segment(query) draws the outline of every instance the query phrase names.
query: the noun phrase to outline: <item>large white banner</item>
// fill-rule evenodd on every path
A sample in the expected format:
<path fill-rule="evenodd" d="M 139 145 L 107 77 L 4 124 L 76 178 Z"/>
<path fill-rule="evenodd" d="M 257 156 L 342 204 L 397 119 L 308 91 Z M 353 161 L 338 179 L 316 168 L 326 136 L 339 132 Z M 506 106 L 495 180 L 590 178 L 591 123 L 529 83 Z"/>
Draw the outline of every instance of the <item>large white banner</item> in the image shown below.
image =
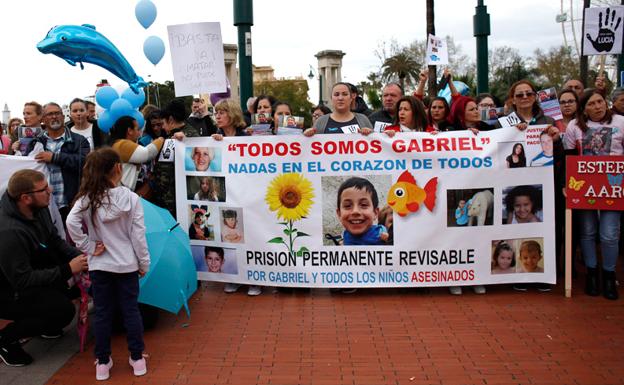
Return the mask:
<path fill-rule="evenodd" d="M 167 26 L 174 79 L 175 96 L 184 96 L 203 93 L 213 93 L 226 92 L 227 85 L 226 81 L 223 46 L 219 22 L 204 22 Z"/>
<path fill-rule="evenodd" d="M 596 7 L 590 8 L 586 8 L 584 15 L 585 19 L 583 35 L 583 55 L 595 55 L 620 54 L 622 51 L 624 28 L 623 22 L 624 12 L 624 6 L 611 6 L 602 8 Z"/>
<path fill-rule="evenodd" d="M 208 138 L 187 138 L 183 145 L 176 145 L 176 186 L 178 221 L 189 233 L 199 279 L 276 286 L 329 287 L 392 287 L 464 285 L 521 282 L 555 282 L 554 216 L 552 158 L 552 138 L 540 135 L 544 127 L 532 126 L 524 132 L 512 127 L 474 135 L 468 131 L 432 134 L 422 133 L 400 133 L 391 139 L 384 134 L 360 135 L 273 136 L 225 138 L 221 143 Z"/>

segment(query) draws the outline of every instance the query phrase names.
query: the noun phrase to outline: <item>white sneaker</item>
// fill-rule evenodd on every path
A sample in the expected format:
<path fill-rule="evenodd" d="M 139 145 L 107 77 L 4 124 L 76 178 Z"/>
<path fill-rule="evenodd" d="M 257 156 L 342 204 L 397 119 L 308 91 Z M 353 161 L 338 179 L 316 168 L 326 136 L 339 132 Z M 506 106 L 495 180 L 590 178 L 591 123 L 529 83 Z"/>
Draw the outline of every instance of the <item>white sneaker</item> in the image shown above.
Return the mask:
<path fill-rule="evenodd" d="M 134 361 L 130 356 L 129 359 L 129 363 L 132 368 L 133 368 L 133 372 L 135 376 L 141 376 L 146 374 L 147 373 L 146 362 L 145 358 L 143 356 L 141 359 Z"/>
<path fill-rule="evenodd" d="M 262 292 L 262 290 L 260 286 L 250 286 L 249 285 L 247 294 L 250 296 L 257 296 L 261 294 Z"/>
<path fill-rule="evenodd" d="M 224 292 L 227 293 L 235 293 L 238 289 L 240 286 L 239 284 L 231 283 L 226 283 L 224 287 Z"/>
<path fill-rule="evenodd" d="M 449 287 L 449 290 L 452 295 L 462 295 L 462 288 L 458 286 L 452 286 L 454 287 Z"/>
<path fill-rule="evenodd" d="M 109 362 L 106 364 L 100 364 L 96 359 L 96 380 L 101 381 L 103 381 L 109 379 L 110 375 L 110 370 L 113 366 L 113 362 L 112 358 L 113 357 L 109 358 Z"/>
<path fill-rule="evenodd" d="M 476 294 L 485 294 L 486 292 L 486 288 L 482 285 L 477 285 L 473 286 L 473 289 Z"/>

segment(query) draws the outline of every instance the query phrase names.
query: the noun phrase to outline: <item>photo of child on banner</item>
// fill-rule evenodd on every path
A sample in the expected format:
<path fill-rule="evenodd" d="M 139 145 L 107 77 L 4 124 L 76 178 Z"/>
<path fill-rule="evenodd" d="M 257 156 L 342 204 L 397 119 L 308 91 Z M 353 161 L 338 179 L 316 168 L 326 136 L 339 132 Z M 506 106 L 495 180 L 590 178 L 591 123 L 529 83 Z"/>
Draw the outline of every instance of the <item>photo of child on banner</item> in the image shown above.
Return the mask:
<path fill-rule="evenodd" d="M 221 241 L 229 243 L 244 243 L 244 236 L 243 225 L 242 210 L 239 208 L 220 208 L 221 220 Z"/>
<path fill-rule="evenodd" d="M 503 189 L 503 210 L 502 212 L 503 224 L 515 224 L 541 222 L 543 221 L 542 204 L 542 185 L 521 185 L 519 186 L 511 186 Z"/>
<path fill-rule="evenodd" d="M 236 249 L 230 248 L 226 248 L 215 246 L 203 246 L 197 245 L 191 247 L 193 257 L 197 271 L 199 276 L 209 276 L 205 273 L 218 274 L 225 274 L 234 275 L 238 274 L 238 269 L 236 257 Z"/>
<path fill-rule="evenodd" d="M 216 202 L 225 202 L 226 198 L 225 177 L 209 176 L 186 176 L 187 199 L 192 200 L 196 200 Z"/>
<path fill-rule="evenodd" d="M 189 217 L 192 218 L 192 222 L 189 227 L 188 233 L 191 240 L 206 241 L 214 241 L 215 237 L 213 225 L 208 223 L 212 215 L 213 215 L 207 205 L 193 205 L 189 205 Z"/>
<path fill-rule="evenodd" d="M 322 177 L 323 195 L 323 223 L 324 245 L 329 246 L 342 245 L 346 246 L 359 245 L 388 245 L 394 240 L 390 235 L 392 231 L 392 225 L 389 229 L 384 226 L 388 221 L 388 208 L 382 207 L 385 213 L 384 224 L 379 222 L 380 204 L 386 201 L 386 193 L 390 188 L 391 176 L 340 177 Z"/>
<path fill-rule="evenodd" d="M 186 148 L 185 159 L 185 167 L 186 171 L 211 172 L 221 172 L 221 148 L 205 147 L 193 147 L 191 148 Z"/>
<path fill-rule="evenodd" d="M 492 251 L 491 274 L 505 274 L 516 273 L 516 253 L 514 247 L 514 240 L 496 240 L 492 242 Z"/>
<path fill-rule="evenodd" d="M 447 190 L 447 227 L 480 226 L 488 226 L 493 225 L 494 209 L 494 188 L 482 188 L 480 189 Z"/>

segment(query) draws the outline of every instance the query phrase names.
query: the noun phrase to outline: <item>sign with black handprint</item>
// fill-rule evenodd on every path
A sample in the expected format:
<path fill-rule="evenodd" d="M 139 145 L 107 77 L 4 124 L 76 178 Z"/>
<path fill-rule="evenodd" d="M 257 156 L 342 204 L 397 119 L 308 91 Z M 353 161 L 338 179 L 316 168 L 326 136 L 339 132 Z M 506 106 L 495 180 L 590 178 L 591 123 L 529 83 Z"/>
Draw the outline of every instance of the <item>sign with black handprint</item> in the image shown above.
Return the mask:
<path fill-rule="evenodd" d="M 595 55 L 618 54 L 622 53 L 622 38 L 624 26 L 622 20 L 624 17 L 624 6 L 613 6 L 604 8 L 589 8 L 585 9 L 585 27 L 583 33 L 583 55 Z"/>

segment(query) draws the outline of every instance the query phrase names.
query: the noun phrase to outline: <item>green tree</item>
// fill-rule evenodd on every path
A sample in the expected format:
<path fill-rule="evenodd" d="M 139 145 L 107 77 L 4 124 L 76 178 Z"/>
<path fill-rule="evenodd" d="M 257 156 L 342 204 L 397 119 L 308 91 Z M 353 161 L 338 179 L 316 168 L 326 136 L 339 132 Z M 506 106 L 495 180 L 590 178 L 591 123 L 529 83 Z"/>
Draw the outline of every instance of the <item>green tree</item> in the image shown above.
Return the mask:
<path fill-rule="evenodd" d="M 293 115 L 304 117 L 306 127 L 311 127 L 311 109 L 313 105 L 308 99 L 308 85 L 306 80 L 302 79 L 288 79 L 282 80 L 265 81 L 254 84 L 254 92 L 259 95 L 262 94 L 273 95 L 278 101 L 284 101 L 290 104 Z"/>
<path fill-rule="evenodd" d="M 561 46 L 550 48 L 546 53 L 540 49 L 535 49 L 534 54 L 536 63 L 535 70 L 541 82 L 560 89 L 566 81 L 573 78 L 577 80 L 580 76 L 579 69 L 579 60 L 572 52 L 569 47 Z"/>
<path fill-rule="evenodd" d="M 510 86 L 515 82 L 522 79 L 527 79 L 534 83 L 538 89 L 541 87 L 541 82 L 536 82 L 537 78 L 534 68 L 530 68 L 525 58 L 522 57 L 517 49 L 507 46 L 497 47 L 490 51 L 489 55 L 490 59 L 490 93 L 499 98 L 502 103 L 506 99 Z"/>
<path fill-rule="evenodd" d="M 382 87 L 382 82 L 379 74 L 375 72 L 371 72 L 367 77 L 367 81 L 362 81 L 358 83 L 358 87 L 361 89 L 370 108 L 374 110 L 380 109 L 382 107 L 382 103 L 380 95 L 380 91 Z"/>
<path fill-rule="evenodd" d="M 398 78 L 399 83 L 405 90 L 405 85 L 411 85 L 417 83 L 420 70 L 422 63 L 410 55 L 408 51 L 404 49 L 400 52 L 386 59 L 382 66 L 382 77 L 387 80 L 390 81 Z"/>

